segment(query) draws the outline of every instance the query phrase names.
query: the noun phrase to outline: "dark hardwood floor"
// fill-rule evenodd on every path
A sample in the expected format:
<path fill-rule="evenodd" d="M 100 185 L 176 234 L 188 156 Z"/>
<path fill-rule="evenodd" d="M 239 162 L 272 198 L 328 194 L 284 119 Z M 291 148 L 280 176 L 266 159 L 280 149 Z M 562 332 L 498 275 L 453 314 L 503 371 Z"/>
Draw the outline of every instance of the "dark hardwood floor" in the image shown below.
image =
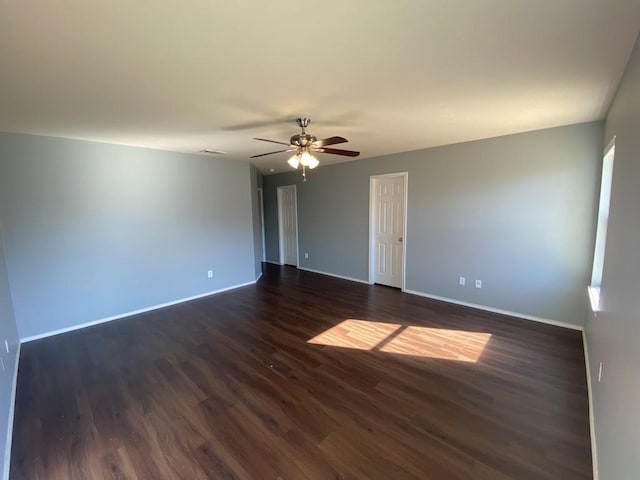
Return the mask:
<path fill-rule="evenodd" d="M 449 305 L 382 287 L 359 284 L 283 267 L 268 266 L 259 284 L 160 310 L 22 345 L 11 466 L 11 480 L 128 479 L 436 479 L 592 479 L 586 377 L 580 332 Z"/>

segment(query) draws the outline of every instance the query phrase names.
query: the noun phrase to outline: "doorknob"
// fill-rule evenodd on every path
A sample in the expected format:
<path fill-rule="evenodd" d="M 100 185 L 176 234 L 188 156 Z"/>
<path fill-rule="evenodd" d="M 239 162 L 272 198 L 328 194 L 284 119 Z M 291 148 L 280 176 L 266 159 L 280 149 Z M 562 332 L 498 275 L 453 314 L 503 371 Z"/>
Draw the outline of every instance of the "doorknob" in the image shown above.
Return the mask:
<path fill-rule="evenodd" d="M 403 241 L 403 238 L 401 237 L 399 237 L 398 241 L 401 242 Z"/>

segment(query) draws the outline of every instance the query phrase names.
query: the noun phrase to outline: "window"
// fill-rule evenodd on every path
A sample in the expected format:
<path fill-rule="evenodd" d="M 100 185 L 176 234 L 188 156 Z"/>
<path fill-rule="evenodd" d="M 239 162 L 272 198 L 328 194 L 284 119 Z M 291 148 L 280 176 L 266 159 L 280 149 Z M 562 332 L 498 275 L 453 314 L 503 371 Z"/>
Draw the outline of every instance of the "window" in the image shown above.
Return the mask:
<path fill-rule="evenodd" d="M 599 311 L 600 305 L 600 287 L 602 279 L 609 212 L 612 181 L 614 159 L 615 155 L 615 137 L 605 151 L 603 163 L 599 205 L 592 273 L 591 284 L 589 288 L 589 294 L 592 308 L 594 312 Z"/>

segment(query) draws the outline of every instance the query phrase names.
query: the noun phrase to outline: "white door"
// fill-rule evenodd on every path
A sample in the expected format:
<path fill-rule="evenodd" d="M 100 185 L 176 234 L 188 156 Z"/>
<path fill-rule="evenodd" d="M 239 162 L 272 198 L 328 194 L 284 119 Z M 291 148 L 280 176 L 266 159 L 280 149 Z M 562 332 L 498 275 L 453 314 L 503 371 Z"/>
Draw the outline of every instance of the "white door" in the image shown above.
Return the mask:
<path fill-rule="evenodd" d="M 293 185 L 291 186 L 278 187 L 277 191 L 278 197 L 279 229 L 280 257 L 280 263 L 295 266 L 298 264 L 297 216 L 296 187 Z"/>
<path fill-rule="evenodd" d="M 373 282 L 393 287 L 403 288 L 404 247 L 406 196 L 406 174 L 372 177 L 372 249 L 371 256 L 373 276 Z"/>

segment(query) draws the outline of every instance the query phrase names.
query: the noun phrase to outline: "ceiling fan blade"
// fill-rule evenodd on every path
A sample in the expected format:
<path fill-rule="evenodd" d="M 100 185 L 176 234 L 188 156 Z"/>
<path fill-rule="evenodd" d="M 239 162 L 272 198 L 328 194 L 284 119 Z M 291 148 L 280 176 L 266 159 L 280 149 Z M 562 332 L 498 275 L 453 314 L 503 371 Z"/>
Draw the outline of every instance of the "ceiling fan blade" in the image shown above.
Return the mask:
<path fill-rule="evenodd" d="M 255 158 L 264 156 L 269 155 L 286 152 L 290 152 L 295 150 L 297 149 L 286 149 L 288 150 L 283 150 L 265 153 L 251 156 L 250 158 Z"/>
<path fill-rule="evenodd" d="M 360 152 L 340 149 L 328 148 L 320 147 L 322 148 L 315 149 L 313 150 L 320 153 L 324 153 L 338 155 L 353 157 L 356 157 L 360 155 Z"/>
<path fill-rule="evenodd" d="M 348 140 L 342 137 L 338 136 L 334 136 L 328 138 L 315 141 L 312 145 L 314 147 L 320 147 L 348 142 Z"/>
<path fill-rule="evenodd" d="M 272 140 L 260 138 L 254 138 L 254 140 L 264 141 L 267 142 L 279 144 L 283 145 L 290 146 L 290 143 L 287 143 L 279 141 Z"/>

